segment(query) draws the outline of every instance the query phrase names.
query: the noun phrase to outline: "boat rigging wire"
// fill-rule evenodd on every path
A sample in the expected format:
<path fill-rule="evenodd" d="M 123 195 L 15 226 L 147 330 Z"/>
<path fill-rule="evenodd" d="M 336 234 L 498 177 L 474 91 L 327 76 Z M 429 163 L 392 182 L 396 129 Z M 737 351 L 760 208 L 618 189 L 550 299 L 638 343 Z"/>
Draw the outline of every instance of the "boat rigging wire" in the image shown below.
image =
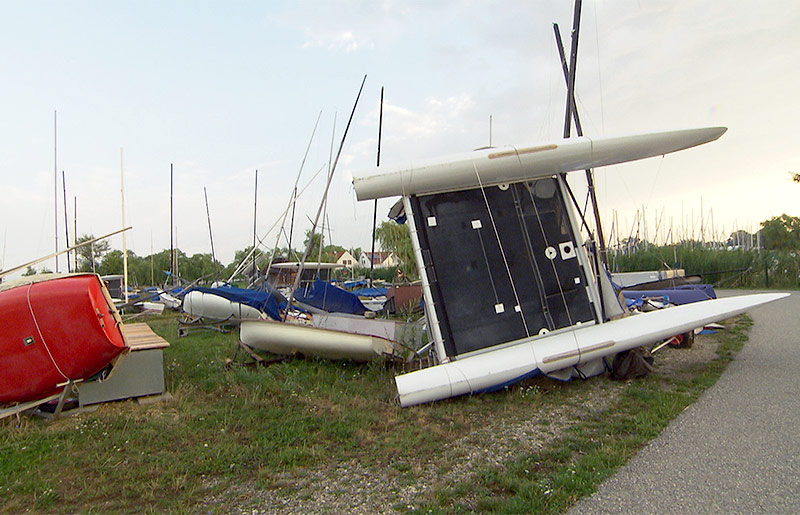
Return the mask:
<path fill-rule="evenodd" d="M 364 76 L 344 132 L 337 154 L 327 180 L 322 202 L 317 212 L 311 231 L 312 236 L 316 228 L 317 224 L 329 191 L 333 176 L 343 149 L 344 144 L 356 110 L 367 76 Z M 287 302 L 287 306 L 291 306 L 294 297 L 294 293 L 298 286 L 301 278 L 304 264 L 311 249 L 313 238 L 309 238 L 309 242 L 305 250 Z M 288 308 L 284 314 L 284 321 L 288 313 Z"/>
<path fill-rule="evenodd" d="M 564 291 L 555 264 L 555 259 L 550 260 L 553 273 L 555 278 L 568 320 L 570 327 L 574 327 L 574 321 L 571 315 Z M 537 208 L 533 192 L 528 187 L 528 191 L 532 206 L 538 223 L 545 247 L 546 248 L 551 246 L 546 234 L 539 209 Z"/>
<path fill-rule="evenodd" d="M 515 309 L 519 312 L 523 325 L 526 336 L 530 336 L 530 331 L 527 325 L 517 290 L 500 237 L 485 191 L 482 181 L 474 160 L 472 164 L 487 211 L 496 239 L 510 283 L 515 300 Z"/>
<path fill-rule="evenodd" d="M 300 168 L 296 177 L 292 195 L 286 208 L 277 218 L 277 219 L 265 234 L 264 237 L 259 239 L 259 244 L 261 244 L 268 234 L 277 226 L 279 220 L 283 228 L 289 212 L 294 206 L 297 200 L 313 181 L 322 170 L 324 166 L 317 171 L 299 193 L 297 191 L 297 186 L 319 123 L 321 117 L 322 111 L 320 111 L 316 120 L 311 136 L 301 163 Z M 242 272 L 247 261 L 254 253 L 256 249 L 254 244 L 254 247 L 240 263 L 227 282 L 231 282 L 236 275 Z M 276 249 L 278 245 L 281 231 L 280 230 L 276 239 Z M 289 237 L 289 247 L 291 250 L 291 234 Z M 274 252 L 270 262 L 270 266 L 274 257 Z"/>
<path fill-rule="evenodd" d="M 545 292 L 544 281 L 536 259 L 534 250 L 524 218 L 523 208 L 520 200 L 517 194 L 516 187 L 513 190 L 515 206 L 520 227 L 528 256 L 537 285 L 537 291 L 543 314 L 548 325 L 549 330 L 555 329 L 555 326 Z M 536 205 L 532 204 L 534 211 L 538 211 Z"/>

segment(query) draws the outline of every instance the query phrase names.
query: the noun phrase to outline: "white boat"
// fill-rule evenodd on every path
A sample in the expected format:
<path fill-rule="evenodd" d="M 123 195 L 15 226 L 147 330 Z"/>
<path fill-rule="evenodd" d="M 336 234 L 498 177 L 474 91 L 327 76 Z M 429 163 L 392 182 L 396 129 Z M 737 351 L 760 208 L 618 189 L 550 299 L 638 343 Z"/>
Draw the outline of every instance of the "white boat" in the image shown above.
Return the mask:
<path fill-rule="evenodd" d="M 366 308 L 371 311 L 375 311 L 376 312 L 382 310 L 388 298 L 384 295 L 372 297 L 363 296 L 359 296 L 359 299 L 364 306 Z"/>
<path fill-rule="evenodd" d="M 721 126 L 612 138 L 581 138 L 519 148 L 486 149 L 429 161 L 416 166 L 381 167 L 353 179 L 358 200 L 401 195 L 422 286 L 428 332 L 439 364 L 395 378 L 400 402 L 404 406 L 499 388 L 540 372 L 565 377 L 597 373 L 601 358 L 724 319 L 785 295 L 754 295 L 703 302 L 632 316 L 622 304 L 591 246 L 584 245 L 581 226 L 572 208 L 572 196 L 562 173 L 663 155 L 716 140 L 727 130 Z"/>
<path fill-rule="evenodd" d="M 707 323 L 732 317 L 758 305 L 787 297 L 789 293 L 777 293 L 739 296 L 695 303 L 628 317 L 598 325 L 574 328 L 552 336 L 527 339 L 492 352 L 473 356 L 398 376 L 396 382 L 401 406 L 407 406 L 439 400 L 468 393 L 495 390 L 525 378 L 541 374 L 547 374 L 569 367 L 580 367 L 598 358 L 662 340 L 703 326 Z"/>
<path fill-rule="evenodd" d="M 158 299 L 156 302 L 163 304 L 167 308 L 176 310 L 181 308 L 181 300 L 174 296 L 168 293 L 164 292 L 159 292 Z"/>
<path fill-rule="evenodd" d="M 187 292 L 183 299 L 182 308 L 184 312 L 194 317 L 198 317 L 213 321 L 226 321 L 237 322 L 243 320 L 266 318 L 266 314 L 255 308 L 244 303 L 233 301 L 219 295 L 213 293 L 196 290 Z"/>
<path fill-rule="evenodd" d="M 367 361 L 402 356 L 404 350 L 400 344 L 380 336 L 317 327 L 300 323 L 280 322 L 269 320 L 242 320 L 240 327 L 240 341 L 249 347 L 278 354 L 289 355 L 299 354 L 332 359 L 349 359 L 355 361 Z"/>
<path fill-rule="evenodd" d="M 353 181 L 358 201 L 387 197 L 417 195 L 504 184 L 551 176 L 561 173 L 622 163 L 666 154 L 689 148 L 716 140 L 726 132 L 726 127 L 711 127 L 607 138 L 593 138 L 583 137 L 521 147 L 504 147 L 483 149 L 395 167 L 390 169 L 382 167 L 366 174 L 354 177 Z"/>

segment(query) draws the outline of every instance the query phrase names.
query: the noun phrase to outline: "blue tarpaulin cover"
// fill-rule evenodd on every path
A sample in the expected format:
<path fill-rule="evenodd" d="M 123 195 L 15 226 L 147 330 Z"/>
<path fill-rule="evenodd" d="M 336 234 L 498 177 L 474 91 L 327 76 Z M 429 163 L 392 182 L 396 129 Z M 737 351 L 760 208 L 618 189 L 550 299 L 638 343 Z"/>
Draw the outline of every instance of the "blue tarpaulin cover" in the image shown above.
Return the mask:
<path fill-rule="evenodd" d="M 716 298 L 716 294 L 712 286 L 707 284 L 700 284 L 696 285 L 685 285 L 672 288 L 666 288 L 655 290 L 622 290 L 623 295 L 629 303 L 638 299 L 660 297 L 667 297 L 669 302 L 677 305 L 681 305 Z"/>
<path fill-rule="evenodd" d="M 376 287 L 370 288 L 366 287 L 358 289 L 354 290 L 350 292 L 358 296 L 372 297 L 385 296 L 387 295 L 387 288 L 380 287 Z"/>
<path fill-rule="evenodd" d="M 190 290 L 217 295 L 232 301 L 247 305 L 260 310 L 268 315 L 272 319 L 280 321 L 281 319 L 279 308 L 285 306 L 280 306 L 272 293 L 265 291 L 261 291 L 231 287 L 220 287 L 216 288 L 198 287 L 194 287 Z"/>
<path fill-rule="evenodd" d="M 308 289 L 299 289 L 295 294 L 295 298 L 299 301 L 309 305 L 329 312 L 346 313 L 359 315 L 363 315 L 367 310 L 356 295 L 328 283 L 317 278 L 313 284 Z"/>

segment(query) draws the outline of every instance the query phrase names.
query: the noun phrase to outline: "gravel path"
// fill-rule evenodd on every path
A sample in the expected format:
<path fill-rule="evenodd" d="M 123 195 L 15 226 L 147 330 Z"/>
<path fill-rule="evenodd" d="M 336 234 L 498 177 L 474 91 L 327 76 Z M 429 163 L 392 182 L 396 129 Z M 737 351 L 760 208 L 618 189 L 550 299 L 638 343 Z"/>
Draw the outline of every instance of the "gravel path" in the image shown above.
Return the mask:
<path fill-rule="evenodd" d="M 800 292 L 793 292 L 791 297 L 752 310 L 750 314 L 754 321 L 747 343 L 716 384 L 669 426 L 664 433 L 641 451 L 613 477 L 600 486 L 596 494 L 577 503 L 569 514 L 616 513 L 800 513 L 800 344 Z"/>

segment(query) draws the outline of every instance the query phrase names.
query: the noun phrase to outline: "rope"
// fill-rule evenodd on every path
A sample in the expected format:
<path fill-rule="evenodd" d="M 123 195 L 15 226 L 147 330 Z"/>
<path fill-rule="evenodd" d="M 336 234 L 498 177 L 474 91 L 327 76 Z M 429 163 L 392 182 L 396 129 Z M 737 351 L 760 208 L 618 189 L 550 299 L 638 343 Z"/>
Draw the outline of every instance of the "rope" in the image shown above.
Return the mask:
<path fill-rule="evenodd" d="M 499 235 L 491 209 L 489 205 L 488 200 L 477 167 L 473 161 L 473 166 L 479 185 L 480 190 L 484 200 L 487 211 L 503 261 L 511 286 L 515 301 L 515 309 L 519 309 L 520 316 L 522 321 L 526 336 L 530 336 L 530 332 L 528 328 L 519 298 L 513 277 L 511 273 L 507 258 L 501 241 Z"/>
<path fill-rule="evenodd" d="M 59 367 L 54 358 L 45 340 L 35 316 L 33 308 L 31 303 L 30 294 L 33 284 L 32 282 L 28 288 L 26 292 L 28 307 L 35 326 L 40 339 L 46 350 L 54 366 L 58 372 L 65 380 L 69 381 L 70 379 Z"/>
<path fill-rule="evenodd" d="M 494 279 L 492 274 L 491 269 L 482 236 L 481 232 L 482 228 L 477 229 L 477 230 L 484 260 L 489 277 L 490 282 L 492 287 L 496 305 L 500 303 Z"/>
<path fill-rule="evenodd" d="M 564 293 L 555 265 L 555 260 L 550 260 L 553 271 L 559 291 L 568 319 L 570 326 L 574 325 Z M 551 246 L 547 238 L 547 236 L 543 226 L 540 214 L 535 201 L 533 193 L 528 186 L 528 191 L 532 207 L 533 207 L 540 230 L 543 239 L 546 247 L 550 247 Z M 558 192 L 561 189 L 557 189 Z M 576 253 L 577 249 L 575 249 Z"/>
<path fill-rule="evenodd" d="M 572 318 L 566 299 L 555 265 L 555 261 L 551 259 L 551 264 L 556 281 L 569 323 L 570 331 L 574 339 L 576 348 L 578 351 L 578 363 L 580 363 L 582 356 L 581 348 L 577 338 L 575 324 Z M 550 247 L 536 204 L 533 193 L 529 187 L 527 187 L 531 202 L 533 208 L 546 246 Z M 557 192 L 561 192 L 561 188 L 557 188 Z M 578 252 L 576 248 L 574 252 Z"/>
<path fill-rule="evenodd" d="M 546 299 L 544 282 L 536 258 L 534 248 L 529 236 L 527 226 L 524 219 L 524 214 L 521 200 L 515 187 L 512 191 L 515 207 L 520 225 L 520 228 L 530 262 L 533 269 L 539 300 L 545 320 L 547 324 L 547 329 L 551 330 L 555 329 L 555 323 L 552 318 L 549 305 Z"/>

